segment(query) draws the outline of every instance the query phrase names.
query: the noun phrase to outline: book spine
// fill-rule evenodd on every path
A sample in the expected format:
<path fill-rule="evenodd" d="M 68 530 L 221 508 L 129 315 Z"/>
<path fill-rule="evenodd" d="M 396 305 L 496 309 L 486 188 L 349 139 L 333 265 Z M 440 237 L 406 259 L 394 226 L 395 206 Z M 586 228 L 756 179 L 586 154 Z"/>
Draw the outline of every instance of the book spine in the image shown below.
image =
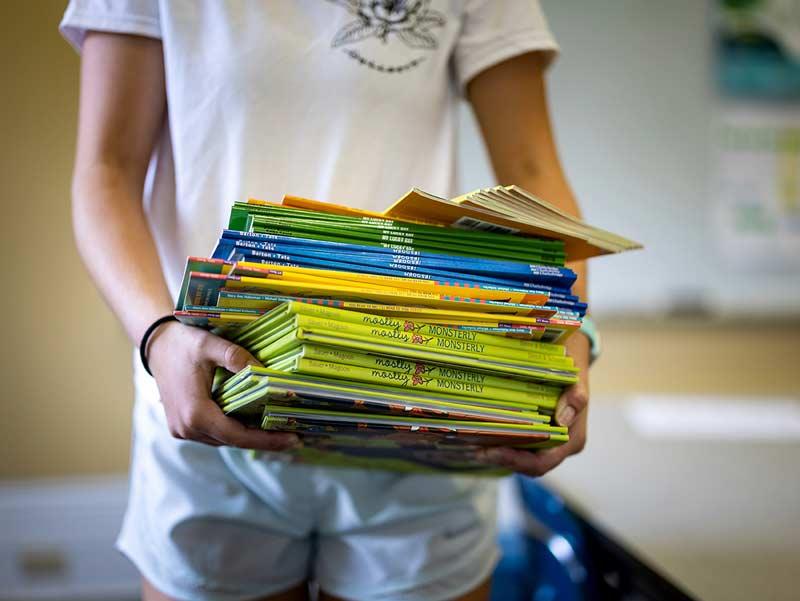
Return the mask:
<path fill-rule="evenodd" d="M 269 294 L 292 296 L 337 296 L 343 299 L 353 298 L 360 299 L 372 299 L 380 302 L 393 301 L 400 297 L 437 302 L 454 302 L 442 295 L 416 291 L 388 288 L 348 286 L 344 283 L 338 283 L 313 281 L 293 281 L 283 277 L 280 272 L 274 272 L 270 274 L 264 273 L 261 277 L 247 276 L 222 276 L 226 281 L 225 285 L 234 290 L 267 290 Z M 494 301 L 482 301 L 478 299 L 466 299 L 472 302 L 496 303 Z M 510 303 L 500 303 L 501 306 L 517 306 Z M 536 306 L 526 305 L 518 305 L 522 307 L 530 307 L 532 311 Z"/>
<path fill-rule="evenodd" d="M 233 314 L 252 315 L 256 317 L 265 313 L 266 309 L 260 309 L 240 307 L 213 306 L 211 307 L 203 305 L 185 305 L 184 311 L 193 312 L 207 312 L 211 311 L 218 314 Z"/>
<path fill-rule="evenodd" d="M 388 370 L 402 373 L 410 377 L 419 376 L 426 378 L 433 378 L 480 385 L 487 390 L 502 389 L 524 393 L 527 399 L 534 404 L 546 407 L 554 406 L 560 395 L 561 391 L 558 387 L 539 384 L 511 378 L 505 378 L 475 371 L 433 364 L 428 362 L 407 360 L 397 357 L 374 355 L 330 347 L 305 344 L 302 357 L 319 361 L 351 365 L 373 370 Z M 492 398 L 492 395 L 486 394 L 485 398 Z"/>
<path fill-rule="evenodd" d="M 489 259 L 496 259 L 496 248 L 503 247 L 506 260 L 552 265 L 563 265 L 565 255 L 540 248 L 534 244 L 520 245 L 520 240 L 512 238 L 503 242 L 482 240 L 463 232 L 447 229 L 442 233 L 403 231 L 393 228 L 377 227 L 373 224 L 312 219 L 299 219 L 260 215 L 254 215 L 252 230 L 280 235 L 286 235 L 304 238 L 332 240 L 378 245 L 391 248 L 409 249 L 454 255 L 481 257 Z"/>
<path fill-rule="evenodd" d="M 329 251 L 334 249 L 341 252 L 347 250 L 374 255 L 363 260 L 378 261 L 385 265 L 410 271 L 418 267 L 431 267 L 452 270 L 456 272 L 471 272 L 505 277 L 515 280 L 520 280 L 567 288 L 574 283 L 575 273 L 568 268 L 533 264 L 484 258 L 421 252 L 410 249 L 390 249 L 383 248 L 383 252 L 375 251 L 376 247 L 345 242 L 305 238 L 294 238 L 288 235 L 232 232 L 228 229 L 222 235 L 233 239 L 237 238 L 261 243 L 261 250 L 288 253 L 288 247 L 308 246 Z"/>
<path fill-rule="evenodd" d="M 229 276 L 222 276 L 226 289 L 250 292 L 262 292 L 267 294 L 304 297 L 318 297 L 333 296 L 344 300 L 363 301 L 367 300 L 379 303 L 395 304 L 399 300 L 418 304 L 421 300 L 433 307 L 477 311 L 484 311 L 488 308 L 496 309 L 500 312 L 526 316 L 535 315 L 542 315 L 543 310 L 541 306 L 452 296 L 386 287 L 363 288 L 342 283 L 338 284 L 300 282 L 281 279 L 276 272 L 275 277 Z M 209 306 L 217 303 L 215 296 Z"/>
<path fill-rule="evenodd" d="M 284 265 L 311 268 L 323 268 L 356 273 L 366 273 L 418 280 L 435 281 L 439 282 L 444 279 L 464 285 L 476 285 L 485 286 L 490 285 L 528 294 L 548 296 L 559 293 L 549 291 L 564 290 L 539 285 L 535 288 L 527 288 L 534 285 L 525 282 L 495 278 L 485 274 L 477 275 L 460 272 L 406 265 L 395 265 L 380 259 L 373 260 L 346 253 L 337 253 L 335 261 L 330 260 L 331 252 L 304 251 L 274 253 L 262 250 L 257 250 L 237 242 L 236 251 L 226 256 L 228 260 L 246 260 L 256 262 L 272 262 Z"/>
<path fill-rule="evenodd" d="M 552 385 L 560 386 L 573 384 L 578 381 L 576 369 L 558 369 L 539 366 L 522 361 L 494 359 L 488 357 L 478 358 L 470 354 L 444 353 L 416 345 L 382 340 L 367 336 L 362 336 L 325 330 L 311 330 L 299 328 L 293 332 L 299 344 L 305 342 L 375 354 L 395 356 L 416 361 L 422 361 L 490 372 L 494 374 L 502 374 Z M 261 361 L 266 361 L 278 354 L 266 354 L 257 356 Z"/>
<path fill-rule="evenodd" d="M 526 353 L 533 352 L 543 356 L 551 355 L 555 357 L 562 357 L 566 354 L 563 346 L 491 335 L 473 331 L 455 329 L 408 319 L 397 319 L 392 317 L 358 312 L 317 305 L 298 303 L 292 303 L 290 311 L 294 313 L 325 319 L 341 321 L 369 327 L 376 327 L 389 330 L 456 340 L 460 341 L 478 343 L 495 347 L 501 347 Z"/>
<path fill-rule="evenodd" d="M 498 439 L 498 443 L 515 440 L 521 444 L 546 440 L 552 435 L 560 434 L 565 429 L 538 423 L 530 424 L 495 423 L 458 420 L 441 420 L 385 415 L 373 415 L 289 407 L 283 408 L 272 408 L 268 406 L 264 413 L 276 417 L 285 417 L 298 422 L 313 422 L 319 424 L 327 424 L 332 427 L 343 426 L 346 430 L 367 432 L 372 429 L 394 432 L 401 431 L 442 434 L 449 438 L 455 437 L 479 443 L 483 439 Z"/>
<path fill-rule="evenodd" d="M 493 421 L 510 424 L 547 424 L 550 418 L 534 412 L 530 406 L 523 410 L 507 410 L 496 407 L 489 407 L 472 404 L 475 399 L 450 395 L 452 399 L 448 402 L 421 402 L 413 399 L 405 400 L 394 400 L 367 395 L 359 395 L 358 391 L 345 395 L 329 394 L 323 391 L 307 391 L 287 385 L 279 384 L 270 387 L 270 402 L 275 405 L 282 404 L 293 407 L 300 407 L 317 409 L 374 413 L 397 416 L 436 419 L 449 419 L 469 421 Z M 404 390 L 398 389 L 398 395 L 406 394 Z M 292 366 L 292 371 L 303 374 Z M 327 376 L 329 380 L 333 377 Z"/>
<path fill-rule="evenodd" d="M 534 247 L 543 252 L 564 255 L 564 242 L 559 240 L 546 240 L 534 238 L 521 238 L 513 235 L 473 230 L 466 232 L 462 230 L 393 219 L 374 213 L 358 213 L 347 207 L 339 207 L 339 212 L 330 212 L 335 205 L 290 196 L 284 198 L 282 205 L 268 204 L 251 199 L 246 203 L 235 203 L 236 207 L 264 215 L 270 215 L 287 220 L 310 220 L 317 223 L 343 224 L 358 227 L 378 228 L 392 231 L 409 232 L 417 235 L 438 238 L 452 238 L 458 243 L 462 241 L 479 241 L 494 248 L 501 242 L 513 247 L 528 248 Z"/>
<path fill-rule="evenodd" d="M 329 268 L 335 261 L 320 261 L 328 266 L 319 265 L 309 266 L 282 265 L 278 266 L 287 272 L 301 276 L 312 276 L 374 284 L 373 285 L 403 288 L 446 294 L 457 294 L 464 291 L 474 298 L 538 305 L 545 305 L 550 295 L 546 292 L 534 292 L 526 289 L 502 287 L 455 279 L 451 280 L 418 280 L 399 276 L 389 270 L 378 270 L 386 273 L 365 273 L 358 271 L 335 269 Z M 259 255 L 273 255 L 273 259 L 280 260 L 284 255 L 258 252 Z"/>
<path fill-rule="evenodd" d="M 372 338 L 388 344 L 398 344 L 418 346 L 446 354 L 455 354 L 477 358 L 486 358 L 509 359 L 548 368 L 565 369 L 572 368 L 572 359 L 567 356 L 562 357 L 545 353 L 495 346 L 468 340 L 445 338 L 414 332 L 397 330 L 384 328 L 298 314 L 296 323 L 299 328 L 310 329 L 321 329 L 338 334 L 345 333 Z"/>
<path fill-rule="evenodd" d="M 296 371 L 303 374 L 386 385 L 410 389 L 421 389 L 459 396 L 479 398 L 485 396 L 514 403 L 522 404 L 536 408 L 536 403 L 526 393 L 500 388 L 490 387 L 480 383 L 460 380 L 448 380 L 443 378 L 429 377 L 404 373 L 387 369 L 369 368 L 304 358 L 299 358 L 296 364 Z"/>
<path fill-rule="evenodd" d="M 337 260 L 329 260 L 330 253 L 327 254 L 328 259 L 320 257 L 309 257 L 298 254 L 294 255 L 289 255 L 278 253 L 272 253 L 250 249 L 240 249 L 236 256 L 239 260 L 244 259 L 249 261 L 270 262 L 291 267 L 297 267 L 309 269 L 327 269 L 336 271 L 380 275 L 398 278 L 405 277 L 413 277 L 417 280 L 429 280 L 433 277 L 414 277 L 413 272 L 401 271 L 389 268 L 379 267 L 369 264 L 353 264 Z"/>

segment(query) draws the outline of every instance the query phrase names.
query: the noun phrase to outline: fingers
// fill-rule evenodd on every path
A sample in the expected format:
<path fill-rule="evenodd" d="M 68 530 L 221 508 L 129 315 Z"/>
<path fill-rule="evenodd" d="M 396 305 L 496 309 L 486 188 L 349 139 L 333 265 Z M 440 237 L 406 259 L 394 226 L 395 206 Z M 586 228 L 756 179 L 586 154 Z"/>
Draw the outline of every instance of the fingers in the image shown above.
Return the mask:
<path fill-rule="evenodd" d="M 206 383 L 197 373 L 193 378 L 184 379 L 180 392 L 176 391 L 162 398 L 175 400 L 163 402 L 167 413 L 167 421 L 170 433 L 176 438 L 195 441 L 216 446 L 230 446 L 267 451 L 287 450 L 301 445 L 299 439 L 294 433 L 273 433 L 247 427 L 235 420 L 226 416 L 215 402 L 209 398 Z"/>
<path fill-rule="evenodd" d="M 588 391 L 583 382 L 579 382 L 567 388 L 566 388 L 559 399 L 555 413 L 555 418 L 558 424 L 562 426 L 571 426 L 587 407 L 589 399 Z"/>
<path fill-rule="evenodd" d="M 235 373 L 250 365 L 262 365 L 247 350 L 218 336 L 192 328 L 180 331 L 181 336 L 173 340 L 176 351 L 173 355 L 175 365 L 157 374 L 157 382 L 166 413 L 169 431 L 175 438 L 195 441 L 214 446 L 224 445 L 268 451 L 281 451 L 300 446 L 299 438 L 293 433 L 266 432 L 256 428 L 249 428 L 224 414 L 218 405 L 209 397 L 214 370 L 218 366 Z"/>
<path fill-rule="evenodd" d="M 210 399 L 194 401 L 177 415 L 168 415 L 168 427 L 172 436 L 179 439 L 199 442 L 213 446 L 229 446 L 266 451 L 284 451 L 302 446 L 298 437 L 291 433 L 268 432 L 255 428 L 249 428 L 235 420 L 224 415 L 220 408 Z"/>
<path fill-rule="evenodd" d="M 205 435 L 199 434 L 194 437 L 195 438 L 190 439 L 195 442 L 199 442 L 211 446 L 218 447 L 223 446 L 223 443 L 215 439 Z"/>
<path fill-rule="evenodd" d="M 236 447 L 266 451 L 281 451 L 299 447 L 301 443 L 297 435 L 290 433 L 268 432 L 255 428 L 249 428 L 235 420 L 224 415 L 214 402 L 209 400 L 209 404 L 190 417 L 190 430 L 212 438 L 222 444 Z"/>
<path fill-rule="evenodd" d="M 479 458 L 486 463 L 497 465 L 513 471 L 534 477 L 542 476 L 561 463 L 570 453 L 565 451 L 563 446 L 552 450 L 535 452 L 504 447 L 495 447 L 484 450 Z"/>
<path fill-rule="evenodd" d="M 483 450 L 476 459 L 485 463 L 496 465 L 526 475 L 534 477 L 542 476 L 562 463 L 567 457 L 579 453 L 584 449 L 586 442 L 586 414 L 584 410 L 570 432 L 570 441 L 558 447 L 546 450 L 534 451 L 504 447 L 493 447 Z"/>
<path fill-rule="evenodd" d="M 257 359 L 244 348 L 215 335 L 210 335 L 204 339 L 203 348 L 205 357 L 216 365 L 223 367 L 229 371 L 235 373 L 243 369 L 249 365 L 254 365 L 258 366 L 262 365 Z"/>

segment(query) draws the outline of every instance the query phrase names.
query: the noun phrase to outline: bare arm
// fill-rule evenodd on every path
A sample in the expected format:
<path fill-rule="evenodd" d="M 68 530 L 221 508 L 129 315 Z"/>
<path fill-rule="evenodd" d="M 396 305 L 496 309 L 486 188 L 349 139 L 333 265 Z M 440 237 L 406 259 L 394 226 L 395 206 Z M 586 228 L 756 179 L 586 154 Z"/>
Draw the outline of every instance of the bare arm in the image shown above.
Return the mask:
<path fill-rule="evenodd" d="M 516 184 L 576 216 L 580 216 L 579 208 L 561 167 L 552 133 L 546 96 L 543 56 L 539 53 L 528 53 L 503 62 L 478 74 L 468 85 L 468 96 L 477 117 L 497 179 L 502 184 Z M 570 442 L 553 450 L 537 453 L 498 448 L 486 458 L 521 472 L 538 476 L 550 470 L 570 455 L 581 451 L 585 445 L 588 395 L 588 376 L 589 344 L 585 336 L 575 334 L 567 343 L 568 351 L 581 371 L 581 381 L 563 392 L 556 411 L 556 419 L 560 424 L 570 426 Z M 586 299 L 586 264 L 583 260 L 569 265 L 579 275 L 574 290 L 582 299 Z"/>
<path fill-rule="evenodd" d="M 77 246 L 91 276 L 136 345 L 146 329 L 156 318 L 172 312 L 172 304 L 142 205 L 142 193 L 149 160 L 165 121 L 166 97 L 161 42 L 145 37 L 89 32 L 83 46 L 77 152 L 73 183 L 73 223 Z M 256 360 L 240 347 L 200 329 L 171 322 L 158 329 L 148 346 L 150 363 L 160 391 L 170 429 L 174 436 L 217 445 L 223 444 L 271 450 L 293 444 L 297 437 L 251 430 L 224 415 L 208 395 L 216 365 L 235 371 Z"/>
<path fill-rule="evenodd" d="M 73 186 L 73 222 L 76 242 L 85 263 L 98 287 L 121 321 L 130 339 L 137 344 L 144 331 L 154 319 L 171 311 L 171 299 L 164 281 L 155 246 L 145 219 L 141 200 L 147 166 L 165 117 L 165 94 L 161 47 L 158 41 L 141 37 L 89 33 L 83 48 L 78 140 Z"/>

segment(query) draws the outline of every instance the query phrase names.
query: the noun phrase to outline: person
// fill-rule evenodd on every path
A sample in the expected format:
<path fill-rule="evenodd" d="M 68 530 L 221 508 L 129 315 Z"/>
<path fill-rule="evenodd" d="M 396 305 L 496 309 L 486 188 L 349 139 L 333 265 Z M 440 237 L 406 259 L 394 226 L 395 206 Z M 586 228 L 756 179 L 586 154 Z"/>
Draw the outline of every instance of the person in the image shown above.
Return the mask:
<path fill-rule="evenodd" d="M 75 239 L 88 270 L 135 345 L 155 319 L 171 313 L 187 255 L 209 254 L 233 200 L 251 197 L 280 199 L 284 192 L 378 211 L 413 186 L 447 197 L 456 195 L 457 105 L 465 97 L 473 108 L 498 182 L 519 185 L 576 215 L 579 209 L 559 163 L 548 114 L 544 74 L 559 49 L 535 0 L 116 0 L 70 0 L 61 25 L 62 34 L 82 53 L 78 137 L 72 195 Z M 158 326 L 145 349 L 154 379 L 136 362 L 130 497 L 118 544 L 143 574 L 143 599 L 286 600 L 307 599 L 310 580 L 318 584 L 321 599 L 395 600 L 486 599 L 497 554 L 494 541 L 495 483 L 479 478 L 416 475 L 295 465 L 246 450 L 279 451 L 300 443 L 294 435 L 250 429 L 223 415 L 208 395 L 216 365 L 234 372 L 255 361 L 245 350 L 206 331 L 172 321 Z M 588 388 L 585 368 L 580 382 L 564 392 L 557 409 L 557 421 L 571 427 L 571 443 L 542 453 L 495 448 L 483 458 L 527 475 L 539 476 L 584 447 Z M 568 347 L 579 368 L 588 367 L 589 340 L 576 334 Z M 578 264 L 578 293 L 585 298 L 585 266 Z"/>

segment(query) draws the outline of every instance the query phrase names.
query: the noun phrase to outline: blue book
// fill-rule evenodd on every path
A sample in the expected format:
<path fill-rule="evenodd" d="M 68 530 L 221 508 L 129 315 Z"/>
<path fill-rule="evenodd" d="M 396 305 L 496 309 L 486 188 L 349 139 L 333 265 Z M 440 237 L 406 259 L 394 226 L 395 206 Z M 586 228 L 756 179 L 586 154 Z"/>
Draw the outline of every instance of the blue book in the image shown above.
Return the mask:
<path fill-rule="evenodd" d="M 250 246 L 260 250 L 294 255 L 302 251 L 307 257 L 309 252 L 323 252 L 327 257 L 333 252 L 359 256 L 359 264 L 367 264 L 416 271 L 429 268 L 488 275 L 498 275 L 505 279 L 569 288 L 574 283 L 576 276 L 574 272 L 567 268 L 527 264 L 518 262 L 425 253 L 402 251 L 344 243 L 305 239 L 299 239 L 282 236 L 225 230 L 223 238 L 230 242 L 239 241 L 241 246 Z M 353 256 L 347 256 L 353 262 Z"/>
<path fill-rule="evenodd" d="M 389 268 L 367 263 L 350 263 L 347 258 L 360 256 L 353 253 L 338 253 L 334 255 L 313 250 L 307 250 L 300 247 L 296 250 L 289 248 L 287 253 L 270 252 L 253 249 L 260 244 L 249 241 L 221 239 L 212 257 L 229 261 L 240 260 L 298 266 L 302 267 L 335 269 L 345 271 L 358 272 L 441 281 L 469 282 L 490 289 L 501 289 L 546 294 L 553 300 L 553 305 L 585 311 L 586 305 L 567 289 L 512 280 L 507 280 L 481 275 L 431 269 L 406 270 L 402 266 Z"/>
<path fill-rule="evenodd" d="M 398 249 L 312 239 L 296 238 L 272 234 L 264 234 L 224 229 L 223 238 L 229 240 L 247 240 L 258 243 L 261 250 L 277 250 L 276 245 L 301 246 L 328 253 L 334 250 L 338 253 L 348 253 L 367 254 L 375 258 L 375 255 L 400 263 L 421 264 L 426 261 L 442 261 L 452 268 L 460 269 L 474 265 L 482 269 L 491 269 L 498 273 L 506 272 L 525 276 L 531 274 L 540 274 L 574 279 L 574 273 L 567 268 L 513 261 L 423 252 L 404 249 Z"/>
<path fill-rule="evenodd" d="M 355 265 L 340 261 L 316 258 L 308 258 L 277 253 L 271 253 L 243 247 L 218 245 L 213 257 L 233 261 L 238 260 L 298 267 L 319 268 L 397 277 L 420 277 L 424 279 L 437 281 L 444 284 L 459 285 L 469 284 L 478 285 L 485 289 L 548 294 L 548 304 L 556 308 L 572 311 L 582 315 L 586 310 L 586 304 L 577 302 L 577 297 L 572 297 L 576 301 L 553 297 L 548 290 L 535 290 L 508 285 L 504 286 L 488 283 L 484 280 L 467 278 L 462 274 L 449 273 L 443 274 L 435 274 L 440 277 L 417 273 L 362 265 Z"/>

